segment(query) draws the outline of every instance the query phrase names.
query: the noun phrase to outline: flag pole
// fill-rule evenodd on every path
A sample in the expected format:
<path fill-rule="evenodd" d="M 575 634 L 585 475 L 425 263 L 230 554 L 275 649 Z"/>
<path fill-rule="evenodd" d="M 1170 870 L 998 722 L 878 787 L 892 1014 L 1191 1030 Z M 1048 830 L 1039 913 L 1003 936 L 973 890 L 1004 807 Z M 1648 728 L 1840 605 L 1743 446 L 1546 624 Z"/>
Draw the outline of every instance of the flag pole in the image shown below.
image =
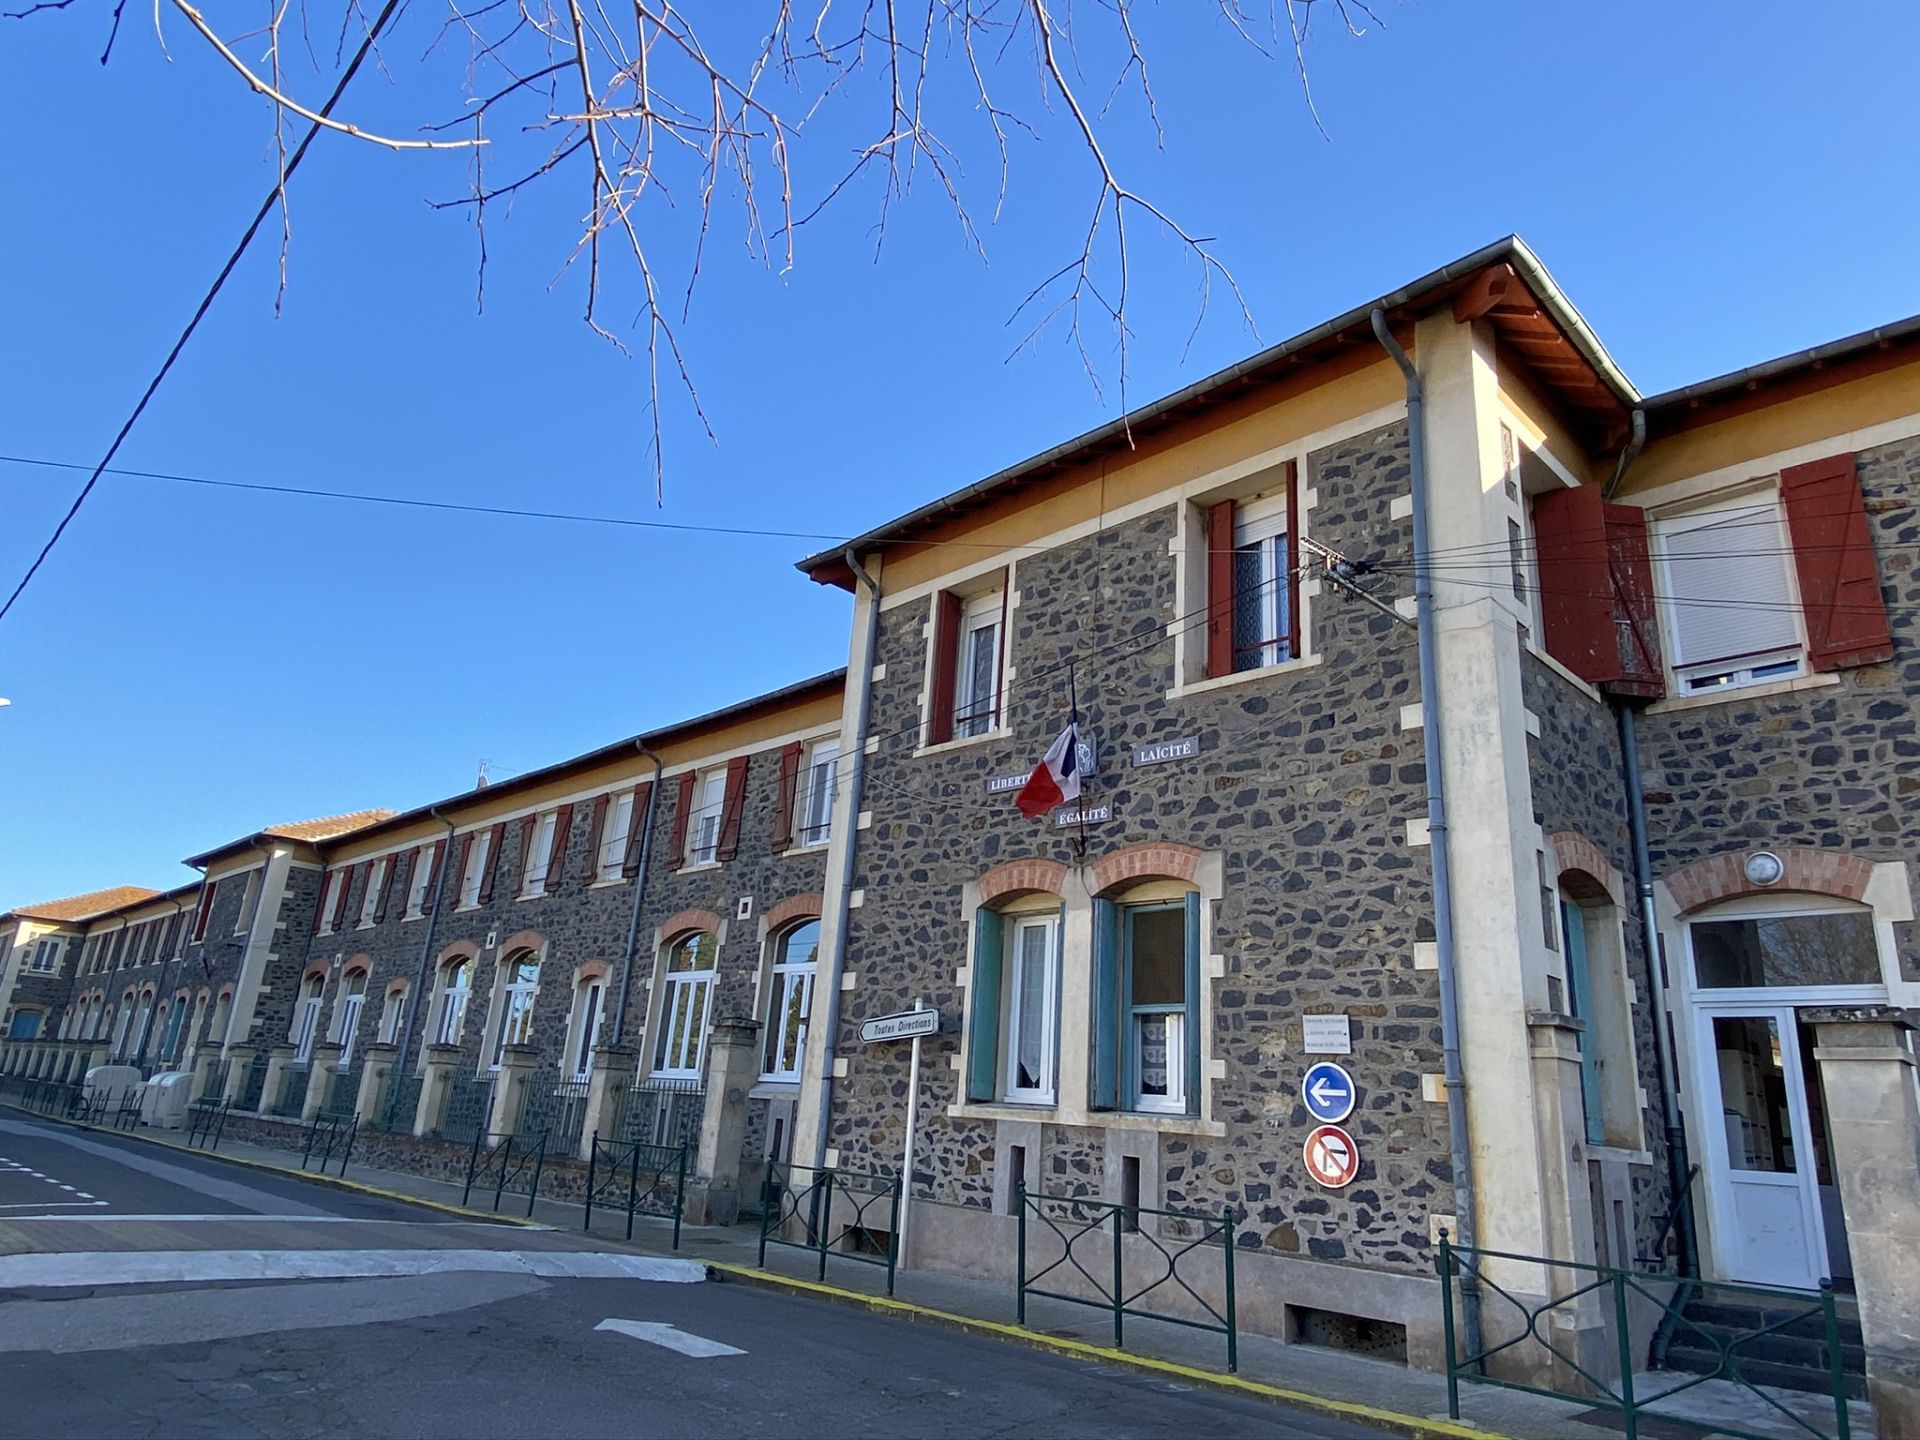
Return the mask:
<path fill-rule="evenodd" d="M 1070 726 L 1073 732 L 1075 753 L 1074 758 L 1075 768 L 1079 778 L 1081 794 L 1076 801 L 1076 827 L 1077 857 L 1081 867 L 1085 866 L 1086 850 L 1085 813 L 1086 775 L 1079 772 L 1078 759 L 1079 736 L 1078 732 L 1079 718 L 1077 695 L 1077 668 L 1075 662 L 1069 660 L 1070 709 Z"/>

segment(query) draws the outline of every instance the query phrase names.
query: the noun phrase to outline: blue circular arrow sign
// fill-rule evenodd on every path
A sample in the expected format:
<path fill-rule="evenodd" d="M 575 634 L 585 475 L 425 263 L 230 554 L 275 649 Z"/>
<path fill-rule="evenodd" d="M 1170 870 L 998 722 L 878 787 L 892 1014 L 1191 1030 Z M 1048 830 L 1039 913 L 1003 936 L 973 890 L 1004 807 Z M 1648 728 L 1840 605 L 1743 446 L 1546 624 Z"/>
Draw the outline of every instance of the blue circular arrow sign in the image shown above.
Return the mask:
<path fill-rule="evenodd" d="M 1356 1105 L 1357 1089 L 1351 1077 L 1343 1067 L 1330 1061 L 1319 1061 L 1308 1069 L 1302 1081 L 1302 1098 L 1311 1116 L 1322 1124 L 1338 1124 L 1350 1115 Z"/>

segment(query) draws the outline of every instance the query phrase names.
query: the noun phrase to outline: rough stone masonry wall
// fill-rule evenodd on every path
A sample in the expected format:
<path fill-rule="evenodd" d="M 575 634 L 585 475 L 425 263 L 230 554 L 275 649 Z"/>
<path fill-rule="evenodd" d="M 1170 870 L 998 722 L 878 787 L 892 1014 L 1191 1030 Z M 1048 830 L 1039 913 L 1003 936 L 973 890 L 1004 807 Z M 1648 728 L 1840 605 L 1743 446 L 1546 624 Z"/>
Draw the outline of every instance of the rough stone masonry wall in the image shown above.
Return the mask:
<path fill-rule="evenodd" d="M 1429 859 L 1405 843 L 1406 822 L 1425 813 L 1420 735 L 1399 731 L 1399 707 L 1419 699 L 1413 634 L 1362 603 L 1328 593 L 1312 602 L 1312 668 L 1169 701 L 1175 652 L 1161 631 L 1176 615 L 1173 505 L 1079 542 L 1020 558 L 1015 568 L 1009 717 L 1014 735 L 916 758 L 930 602 L 918 601 L 883 612 L 871 720 L 878 745 L 864 802 L 874 818 L 858 849 L 848 966 L 859 978 L 845 1002 L 839 1047 L 852 1069 L 835 1091 L 831 1141 L 852 1168 L 897 1169 L 904 1123 L 906 1047 L 860 1047 L 858 1022 L 928 999 L 953 1016 L 965 1008 L 953 976 L 968 961 L 961 887 L 997 863 L 1030 855 L 1076 863 L 1074 837 L 1020 817 L 1009 796 L 986 796 L 986 778 L 1029 769 L 1068 717 L 1067 660 L 1075 660 L 1082 722 L 1102 744 L 1102 770 L 1087 782 L 1086 802 L 1114 806 L 1114 820 L 1088 828 L 1087 859 L 1157 838 L 1221 852 L 1226 894 L 1208 917 L 1206 948 L 1225 957 L 1206 1053 L 1225 1062 L 1226 1079 L 1212 1082 L 1212 1114 L 1227 1126 L 1225 1138 L 1162 1136 L 1163 1202 L 1173 1206 L 1246 1206 L 1241 1244 L 1420 1271 L 1429 1265 L 1426 1216 L 1452 1204 L 1444 1108 L 1421 1099 L 1421 1075 L 1442 1069 L 1436 979 L 1413 969 L 1414 942 L 1431 938 Z M 1353 556 L 1405 554 L 1411 536 L 1389 507 L 1408 487 L 1405 427 L 1398 423 L 1311 456 L 1301 483 L 1319 493 L 1305 532 Z M 1359 1179 L 1346 1191 L 1325 1191 L 1305 1179 L 1299 1152 L 1311 1124 L 1299 1100 L 1302 1012 L 1343 1009 L 1352 1015 L 1361 1103 L 1350 1123 L 1365 1158 Z M 921 1100 L 926 1127 L 915 1190 L 952 1203 L 985 1205 L 993 1191 L 993 1127 L 946 1115 L 957 1094 L 957 1034 L 928 1042 Z M 1046 1126 L 1040 1172 L 1053 1193 L 1102 1190 L 1100 1130 Z M 1192 734 L 1202 737 L 1198 760 L 1124 769 L 1135 745 Z"/>
<path fill-rule="evenodd" d="M 1642 1136 L 1652 1162 L 1629 1168 L 1633 1213 L 1631 1219 L 1636 1255 L 1651 1256 L 1670 1205 L 1656 1032 L 1663 1002 L 1658 968 L 1649 966 L 1644 932 L 1635 898 L 1633 863 L 1617 724 L 1610 707 L 1583 692 L 1534 655 L 1522 653 L 1525 707 L 1540 720 L 1540 735 L 1529 739 L 1529 771 L 1535 818 L 1548 838 L 1561 831 L 1575 831 L 1597 846 L 1625 880 L 1621 911 L 1625 966 L 1634 986 L 1633 1035 L 1638 1082 L 1649 1101 L 1641 1114 Z M 1607 1207 L 1599 1193 L 1598 1162 L 1589 1162 L 1598 1255 L 1612 1255 Z M 1555 857 L 1549 848 L 1547 881 L 1556 879 Z"/>
<path fill-rule="evenodd" d="M 1758 698 L 1729 697 L 1725 703 L 1645 716 L 1639 730 L 1654 872 L 1660 877 L 1704 856 L 1747 848 L 1807 846 L 1842 850 L 1875 861 L 1913 862 L 1920 857 L 1920 553 L 1920 437 L 1860 451 L 1858 463 L 1895 650 L 1889 662 L 1840 671 L 1838 685 Z M 1894 927 L 1904 978 L 1920 980 L 1920 927 L 1908 922 Z"/>

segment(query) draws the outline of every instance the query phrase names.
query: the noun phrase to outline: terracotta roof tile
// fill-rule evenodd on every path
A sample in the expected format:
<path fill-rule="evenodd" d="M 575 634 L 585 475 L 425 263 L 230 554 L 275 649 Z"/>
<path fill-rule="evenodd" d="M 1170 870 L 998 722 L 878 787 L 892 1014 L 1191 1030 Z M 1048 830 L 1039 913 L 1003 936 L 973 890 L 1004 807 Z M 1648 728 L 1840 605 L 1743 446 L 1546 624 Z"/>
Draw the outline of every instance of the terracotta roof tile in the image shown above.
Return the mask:
<path fill-rule="evenodd" d="M 15 907 L 11 913 L 25 918 L 56 921 L 79 921 L 152 898 L 162 893 L 151 888 L 136 886 L 118 886 L 52 901 Z"/>
<path fill-rule="evenodd" d="M 318 841 L 337 838 L 393 817 L 397 812 L 391 809 L 375 808 L 334 816 L 269 826 L 262 832 L 269 836 L 304 841 Z"/>

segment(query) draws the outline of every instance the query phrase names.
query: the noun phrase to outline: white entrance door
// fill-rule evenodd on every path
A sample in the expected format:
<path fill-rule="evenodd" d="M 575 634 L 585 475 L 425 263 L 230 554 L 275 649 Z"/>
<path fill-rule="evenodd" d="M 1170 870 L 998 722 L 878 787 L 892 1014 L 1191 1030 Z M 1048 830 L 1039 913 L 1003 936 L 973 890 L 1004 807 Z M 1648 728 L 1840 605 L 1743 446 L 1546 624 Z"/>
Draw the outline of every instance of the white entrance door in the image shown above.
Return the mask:
<path fill-rule="evenodd" d="M 1722 1266 L 1729 1280 L 1813 1290 L 1829 1273 L 1812 1148 L 1812 1135 L 1794 1011 L 1791 1006 L 1715 1005 L 1697 1008 L 1698 1052 L 1703 1059 L 1703 1090 L 1710 1105 L 1702 1128 Z"/>

